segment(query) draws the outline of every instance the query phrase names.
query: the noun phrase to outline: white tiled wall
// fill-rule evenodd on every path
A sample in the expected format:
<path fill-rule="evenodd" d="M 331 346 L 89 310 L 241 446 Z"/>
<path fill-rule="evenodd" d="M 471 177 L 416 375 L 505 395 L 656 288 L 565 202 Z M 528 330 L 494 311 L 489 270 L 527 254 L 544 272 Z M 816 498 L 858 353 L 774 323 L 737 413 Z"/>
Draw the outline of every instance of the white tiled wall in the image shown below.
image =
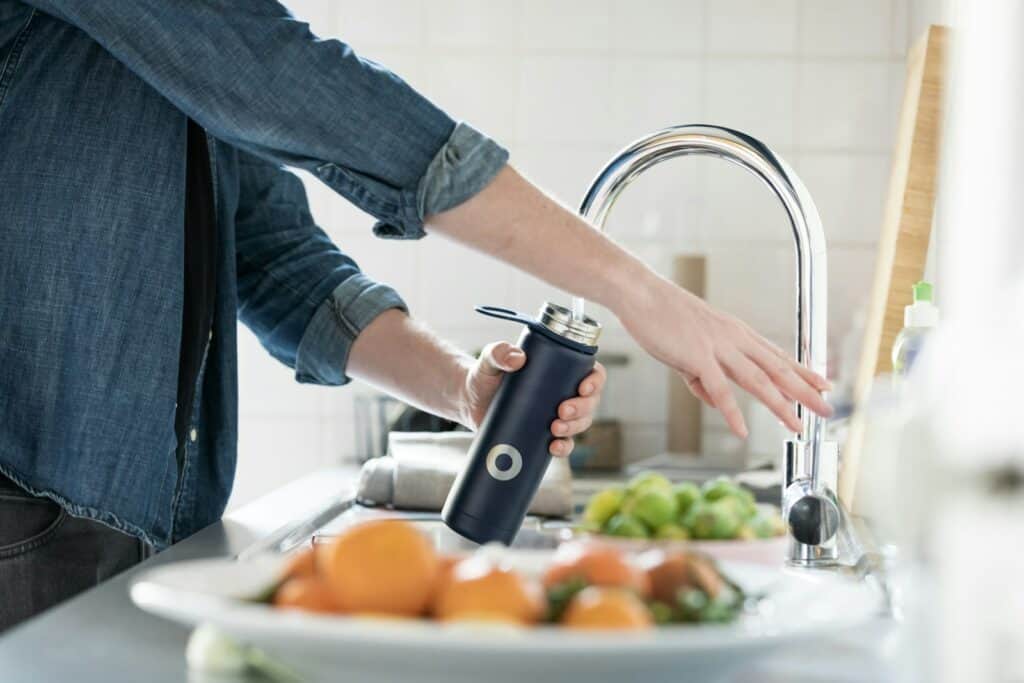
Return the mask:
<path fill-rule="evenodd" d="M 321 35 L 339 37 L 367 56 L 387 65 L 454 115 L 493 135 L 511 149 L 513 163 L 564 202 L 574 206 L 597 170 L 619 147 L 656 128 L 679 123 L 710 122 L 734 126 L 766 141 L 794 166 L 817 201 L 830 240 L 830 340 L 836 349 L 870 278 L 903 75 L 902 59 L 909 40 L 936 12 L 936 0 L 583 0 L 284 0 Z M 610 233 L 663 270 L 674 253 L 699 251 L 709 258 L 709 298 L 786 346 L 792 345 L 793 268 L 789 227 L 774 197 L 741 169 L 706 159 L 684 159 L 654 170 L 625 195 L 609 221 Z M 371 219 L 307 177 L 314 213 L 320 223 L 372 276 L 395 285 L 407 298 L 415 315 L 469 348 L 515 330 L 482 322 L 471 310 L 476 303 L 509 304 L 531 310 L 554 291 L 536 280 L 434 237 L 413 244 L 378 241 L 370 235 Z M 271 360 L 247 331 L 241 332 L 241 431 L 236 503 L 325 464 L 354 455 L 352 395 L 366 388 L 325 389 L 295 385 L 288 370 Z M 666 374 L 611 325 L 604 346 L 630 352 L 634 364 L 613 373 L 604 411 L 627 420 L 627 449 L 638 458 L 664 448 Z M 723 437 L 721 448 L 738 448 Z M 708 416 L 710 430 L 721 423 Z"/>

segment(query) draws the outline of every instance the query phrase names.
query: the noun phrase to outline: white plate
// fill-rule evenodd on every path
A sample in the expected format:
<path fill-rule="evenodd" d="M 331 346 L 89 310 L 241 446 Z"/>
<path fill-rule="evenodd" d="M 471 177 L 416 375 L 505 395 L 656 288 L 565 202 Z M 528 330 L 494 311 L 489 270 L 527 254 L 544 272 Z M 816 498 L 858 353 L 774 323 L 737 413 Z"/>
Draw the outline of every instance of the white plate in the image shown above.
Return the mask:
<path fill-rule="evenodd" d="M 725 540 L 669 540 L 624 538 L 602 534 L 584 533 L 569 531 L 563 534 L 564 539 L 591 539 L 616 546 L 631 553 L 651 549 L 697 551 L 708 555 L 720 562 L 732 562 L 757 564 L 775 567 L 784 562 L 789 542 L 788 536 L 781 536 L 764 539 L 743 540 L 739 539 Z"/>
<path fill-rule="evenodd" d="M 863 624 L 879 613 L 880 598 L 869 586 L 829 572 L 769 568 L 753 564 L 722 563 L 723 570 L 747 592 L 766 595 L 757 612 L 728 625 L 670 626 L 643 633 L 565 631 L 554 627 L 519 628 L 479 624 L 448 626 L 425 620 L 392 620 L 327 616 L 278 610 L 239 599 L 260 593 L 276 576 L 281 560 L 248 563 L 220 560 L 201 560 L 160 566 L 140 575 L 131 586 L 131 597 L 140 608 L 187 625 L 210 623 L 244 641 L 265 649 L 312 681 L 344 676 L 345 680 L 392 681 L 538 681 L 545 680 L 576 681 L 666 679 L 710 680 L 762 653 L 791 646 L 806 648 L 811 641 Z M 551 556 L 551 551 L 506 551 L 508 560 L 523 572 L 538 572 Z"/>

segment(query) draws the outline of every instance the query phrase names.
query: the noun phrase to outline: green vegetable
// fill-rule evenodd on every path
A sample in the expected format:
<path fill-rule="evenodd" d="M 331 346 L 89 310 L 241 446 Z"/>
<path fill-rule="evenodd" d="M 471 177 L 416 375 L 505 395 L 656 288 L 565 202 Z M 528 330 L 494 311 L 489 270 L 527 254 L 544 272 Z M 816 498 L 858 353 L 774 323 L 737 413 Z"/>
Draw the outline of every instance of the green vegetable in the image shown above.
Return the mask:
<path fill-rule="evenodd" d="M 731 621 L 736 618 L 740 611 L 742 606 L 742 595 L 736 591 L 729 589 L 725 589 L 714 599 L 709 602 L 700 612 L 700 621 L 707 622 L 726 623 Z"/>
<path fill-rule="evenodd" d="M 261 650 L 239 643 L 210 624 L 201 624 L 192 633 L 186 646 L 185 657 L 189 670 L 201 676 L 240 678 L 252 672 L 258 672 L 265 680 L 283 683 L 296 683 L 302 679 L 289 669 L 268 656 Z"/>
<path fill-rule="evenodd" d="M 680 621 L 689 622 L 693 622 L 700 621 L 704 610 L 708 606 L 709 602 L 708 595 L 703 591 L 695 588 L 682 590 L 677 597 L 677 614 Z"/>
<path fill-rule="evenodd" d="M 722 498 L 726 497 L 739 495 L 742 490 L 740 486 L 731 480 L 725 477 L 719 477 L 705 483 L 702 488 L 703 499 L 709 502 L 713 502 Z"/>
<path fill-rule="evenodd" d="M 634 476 L 627 484 L 627 494 L 635 494 L 640 492 L 649 488 L 655 488 L 667 491 L 671 491 L 672 487 L 671 481 L 666 477 L 659 473 L 651 471 L 644 471 Z"/>
<path fill-rule="evenodd" d="M 625 497 L 625 490 L 621 488 L 610 488 L 598 492 L 591 496 L 584 510 L 583 516 L 586 521 L 601 525 L 605 524 L 611 517 L 619 511 Z"/>
<path fill-rule="evenodd" d="M 754 531 L 758 538 L 769 538 L 785 534 L 785 524 L 780 515 L 777 509 L 772 506 L 761 506 L 757 511 L 755 515 L 748 523 Z"/>
<path fill-rule="evenodd" d="M 730 539 L 735 538 L 742 524 L 742 517 L 737 513 L 735 504 L 726 499 L 721 500 L 696 506 L 691 511 L 692 518 L 688 516 L 688 528 L 694 538 L 703 539 Z"/>
<path fill-rule="evenodd" d="M 575 526 L 575 530 L 582 533 L 595 533 L 593 534 L 601 533 L 602 529 L 602 525 L 594 522 L 584 521 Z"/>
<path fill-rule="evenodd" d="M 638 519 L 626 513 L 618 513 L 609 520 L 605 527 L 605 531 L 611 535 L 630 538 L 647 538 L 649 535 L 648 531 L 644 524 Z"/>
<path fill-rule="evenodd" d="M 677 503 L 679 515 L 684 515 L 688 512 L 692 505 L 700 500 L 702 495 L 699 487 L 694 482 L 683 482 L 674 486 L 673 490 Z"/>
<path fill-rule="evenodd" d="M 660 625 L 668 623 L 672 620 L 674 615 L 672 607 L 660 601 L 653 601 L 648 606 L 655 623 Z"/>
<path fill-rule="evenodd" d="M 675 497 L 670 490 L 666 490 L 652 484 L 636 492 L 625 501 L 622 507 L 622 511 L 635 517 L 651 528 L 656 529 L 673 521 L 677 517 L 678 508 Z"/>
<path fill-rule="evenodd" d="M 547 620 L 551 622 L 559 622 L 561 618 L 572 599 L 588 585 L 584 578 L 577 576 L 571 578 L 564 582 L 551 587 L 547 592 L 548 606 Z"/>
<path fill-rule="evenodd" d="M 729 479 L 720 477 L 705 483 L 702 492 L 704 500 L 708 502 L 716 502 L 720 500 L 734 500 L 737 507 L 737 511 L 743 519 L 750 519 L 756 514 L 757 510 L 755 498 L 752 492 Z"/>
<path fill-rule="evenodd" d="M 658 539 L 669 540 L 687 540 L 690 536 L 689 532 L 683 527 L 674 523 L 668 523 L 656 528 L 654 537 Z"/>
<path fill-rule="evenodd" d="M 754 528 L 748 523 L 744 523 L 740 528 L 736 536 L 737 539 L 746 540 L 754 540 L 760 538 Z"/>

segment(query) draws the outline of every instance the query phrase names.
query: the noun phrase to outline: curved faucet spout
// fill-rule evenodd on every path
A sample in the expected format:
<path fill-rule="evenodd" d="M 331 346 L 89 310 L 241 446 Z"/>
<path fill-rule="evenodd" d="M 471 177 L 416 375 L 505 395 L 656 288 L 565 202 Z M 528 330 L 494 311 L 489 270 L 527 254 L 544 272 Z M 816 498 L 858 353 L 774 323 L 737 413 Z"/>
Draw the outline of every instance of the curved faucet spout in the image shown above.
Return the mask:
<path fill-rule="evenodd" d="M 781 202 L 789 218 L 795 243 L 797 291 L 796 312 L 796 357 L 799 362 L 824 376 L 826 370 L 827 278 L 827 260 L 825 238 L 818 212 L 808 192 L 791 168 L 768 147 L 751 136 L 728 128 L 710 125 L 682 125 L 661 130 L 638 140 L 617 154 L 599 173 L 586 193 L 579 212 L 602 232 L 610 211 L 619 195 L 632 181 L 657 164 L 676 157 L 690 155 L 706 155 L 720 158 L 745 168 L 763 181 Z M 818 490 L 820 480 L 827 489 L 834 490 L 835 466 L 822 462 L 833 454 L 822 453 L 822 419 L 797 405 L 803 429 L 787 450 L 786 488 L 799 478 L 810 492 Z M 809 553 L 805 549 L 794 552 L 793 561 L 801 554 L 807 560 L 827 559 L 817 551 Z M 584 301 L 576 297 L 573 301 L 573 314 L 583 317 Z"/>

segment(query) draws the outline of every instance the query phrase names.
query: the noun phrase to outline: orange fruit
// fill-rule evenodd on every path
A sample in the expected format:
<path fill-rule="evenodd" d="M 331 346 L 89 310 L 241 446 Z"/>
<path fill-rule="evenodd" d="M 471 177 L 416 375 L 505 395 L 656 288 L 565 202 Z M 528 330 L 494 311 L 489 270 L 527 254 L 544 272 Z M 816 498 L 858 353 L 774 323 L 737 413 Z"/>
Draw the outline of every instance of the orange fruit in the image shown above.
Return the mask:
<path fill-rule="evenodd" d="M 562 618 L 562 623 L 566 628 L 592 630 L 645 630 L 654 627 L 654 622 L 651 613 L 641 600 L 633 592 L 619 588 L 597 587 L 591 586 L 578 593 L 570 602 Z"/>
<path fill-rule="evenodd" d="M 452 568 L 450 577 L 441 587 L 434 604 L 434 617 L 444 621 L 467 620 L 503 621 L 526 625 L 536 622 L 542 615 L 545 607 L 540 587 L 516 572 L 498 565 L 488 558 L 475 557 L 461 561 Z"/>
<path fill-rule="evenodd" d="M 300 551 L 291 556 L 281 573 L 281 579 L 285 580 L 298 577 L 311 577 L 316 575 L 315 558 L 315 554 L 313 548 L 309 548 Z"/>
<path fill-rule="evenodd" d="M 435 590 L 434 595 L 436 596 L 452 577 L 454 568 L 463 558 L 455 555 L 440 555 L 438 559 L 438 568 L 437 577 L 435 583 Z"/>
<path fill-rule="evenodd" d="M 332 542 L 320 547 L 317 558 L 317 567 L 333 592 L 339 607 L 345 612 L 362 612 L 417 616 L 426 610 L 435 587 L 439 566 L 437 553 L 427 538 L 408 522 L 391 519 L 378 519 L 357 524 L 345 530 Z"/>
<path fill-rule="evenodd" d="M 560 546 L 542 578 L 544 585 L 549 588 L 576 578 L 584 580 L 588 585 L 621 587 L 630 589 L 645 597 L 650 593 L 650 582 L 646 573 L 631 564 L 624 553 L 616 547 L 606 544 L 589 542 L 591 543 L 570 543 Z"/>
<path fill-rule="evenodd" d="M 322 579 L 315 577 L 297 577 L 286 580 L 275 593 L 273 603 L 275 607 L 283 609 L 295 609 L 312 612 L 323 613 L 336 613 L 340 611 L 330 588 Z"/>

